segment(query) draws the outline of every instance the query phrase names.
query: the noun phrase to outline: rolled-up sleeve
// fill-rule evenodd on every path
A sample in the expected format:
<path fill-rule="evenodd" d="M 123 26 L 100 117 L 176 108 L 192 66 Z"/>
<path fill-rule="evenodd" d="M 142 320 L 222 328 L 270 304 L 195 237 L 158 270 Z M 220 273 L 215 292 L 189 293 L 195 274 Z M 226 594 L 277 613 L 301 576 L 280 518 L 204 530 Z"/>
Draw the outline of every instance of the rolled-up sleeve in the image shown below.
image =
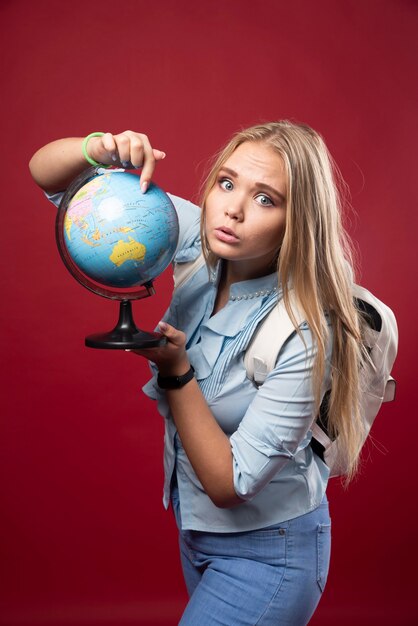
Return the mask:
<path fill-rule="evenodd" d="M 270 482 L 295 455 L 309 444 L 311 435 L 310 429 L 315 416 L 315 407 L 312 383 L 312 371 L 316 350 L 309 327 L 305 324 L 301 326 L 301 333 L 304 340 L 296 333 L 287 341 L 280 352 L 276 367 L 267 377 L 264 383 L 257 392 L 238 428 L 230 438 L 233 457 L 234 486 L 237 494 L 244 500 L 251 500 L 266 484 Z M 331 338 L 328 342 L 326 368 L 322 390 L 323 394 L 329 386 L 330 377 Z"/>
<path fill-rule="evenodd" d="M 179 234 L 178 243 L 174 259 L 175 263 L 182 263 L 192 261 L 199 255 L 201 250 L 200 243 L 200 219 L 201 211 L 199 207 L 191 202 L 169 193 L 169 196 L 175 207 L 179 220 Z"/>
<path fill-rule="evenodd" d="M 58 207 L 60 203 L 65 192 L 64 191 L 51 194 L 44 192 L 44 193 L 47 199 L 51 202 L 57 207 Z"/>

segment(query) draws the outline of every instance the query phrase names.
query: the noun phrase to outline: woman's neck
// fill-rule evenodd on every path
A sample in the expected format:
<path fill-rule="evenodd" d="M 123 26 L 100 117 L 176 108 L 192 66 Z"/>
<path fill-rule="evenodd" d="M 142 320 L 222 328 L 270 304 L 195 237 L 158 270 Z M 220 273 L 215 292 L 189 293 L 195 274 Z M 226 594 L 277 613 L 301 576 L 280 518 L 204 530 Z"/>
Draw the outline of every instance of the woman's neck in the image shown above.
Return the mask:
<path fill-rule="evenodd" d="M 228 286 L 228 287 L 234 283 L 260 278 L 275 272 L 275 260 L 268 267 L 264 262 L 257 264 L 254 260 L 232 261 L 228 261 L 224 260 L 222 264 L 222 273 L 225 273 L 225 282 Z"/>
<path fill-rule="evenodd" d="M 215 303 L 212 313 L 212 317 L 228 303 L 230 288 L 232 284 L 265 276 L 276 271 L 274 266 L 267 268 L 263 264 L 263 267 L 257 267 L 245 261 L 236 262 L 221 260 L 220 275 Z"/>
<path fill-rule="evenodd" d="M 220 270 L 220 276 L 218 284 L 217 293 L 213 310 L 211 315 L 213 316 L 225 306 L 229 299 L 229 290 L 232 283 L 228 283 L 226 279 L 226 262 L 222 260 Z"/>

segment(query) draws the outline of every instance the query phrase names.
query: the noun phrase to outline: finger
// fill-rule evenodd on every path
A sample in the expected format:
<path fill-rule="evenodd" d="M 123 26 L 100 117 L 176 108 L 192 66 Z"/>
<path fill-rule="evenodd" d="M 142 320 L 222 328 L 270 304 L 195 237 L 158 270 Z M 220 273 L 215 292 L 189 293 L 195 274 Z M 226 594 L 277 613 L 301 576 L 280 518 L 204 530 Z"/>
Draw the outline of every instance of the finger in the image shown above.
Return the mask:
<path fill-rule="evenodd" d="M 166 337 L 168 341 L 176 346 L 181 346 L 185 344 L 186 337 L 185 333 L 166 323 L 167 322 L 159 321 L 158 327 L 162 335 Z"/>
<path fill-rule="evenodd" d="M 166 157 L 166 153 L 162 151 L 157 149 L 153 149 L 153 153 L 156 161 L 162 160 Z"/>
<path fill-rule="evenodd" d="M 113 137 L 116 143 L 119 160 L 123 168 L 129 167 L 130 165 L 131 142 L 130 131 L 125 131 Z"/>
<path fill-rule="evenodd" d="M 133 168 L 137 169 L 143 166 L 145 156 L 144 143 L 148 140 L 146 135 L 128 130 L 127 130 L 120 134 L 121 142 L 120 141 L 121 150 L 119 154 L 121 165 L 125 168 Z"/>
<path fill-rule="evenodd" d="M 129 160 L 133 167 L 137 169 L 143 166 L 144 158 L 144 143 L 142 137 L 137 133 L 131 133 L 130 136 L 130 153 Z"/>
<path fill-rule="evenodd" d="M 144 155 L 143 167 L 140 178 L 140 184 L 141 190 L 145 193 L 147 189 L 152 178 L 153 173 L 155 168 L 156 159 L 155 158 L 154 153 L 148 138 L 146 135 L 140 135 L 143 143 Z"/>
<path fill-rule="evenodd" d="M 118 156 L 117 153 L 117 149 L 115 141 L 113 135 L 108 132 L 103 135 L 102 139 L 102 143 L 104 148 L 109 155 L 111 159 L 113 162 L 117 161 Z"/>
<path fill-rule="evenodd" d="M 156 149 L 152 149 L 152 154 L 154 158 L 154 162 L 152 165 L 152 172 L 145 168 L 145 175 L 144 170 L 141 174 L 140 181 L 140 186 L 143 193 L 145 193 L 149 186 L 149 182 L 151 181 L 153 172 L 155 169 L 155 163 L 162 160 L 166 157 L 166 153 L 160 150 Z"/>

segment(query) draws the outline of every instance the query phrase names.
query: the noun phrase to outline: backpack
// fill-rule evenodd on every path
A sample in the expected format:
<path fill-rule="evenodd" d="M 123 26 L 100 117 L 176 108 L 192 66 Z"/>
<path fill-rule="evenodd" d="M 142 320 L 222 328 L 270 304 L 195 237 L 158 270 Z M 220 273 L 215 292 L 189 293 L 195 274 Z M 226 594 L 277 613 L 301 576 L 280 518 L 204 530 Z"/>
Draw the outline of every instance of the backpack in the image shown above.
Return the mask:
<path fill-rule="evenodd" d="M 353 295 L 364 322 L 363 334 L 365 346 L 370 358 L 364 363 L 360 373 L 360 384 L 362 389 L 360 408 L 365 424 L 364 443 L 383 402 L 394 401 L 396 386 L 395 381 L 390 374 L 397 352 L 398 340 L 398 331 L 395 317 L 391 309 L 363 287 L 353 284 Z M 289 337 L 297 330 L 286 309 L 282 298 L 259 324 L 256 329 L 244 356 L 244 362 L 248 377 L 258 388 L 262 385 L 270 371 L 274 369 L 280 350 Z M 326 464 L 330 471 L 330 478 L 348 473 L 343 456 L 339 453 L 337 439 L 332 440 L 327 430 L 327 411 L 330 389 L 325 394 L 317 417 L 311 427 L 312 435 L 311 446 L 313 450 Z M 195 261 L 175 265 L 174 272 L 175 289 L 177 289 L 193 276 L 205 262 L 202 254 Z M 298 326 L 304 322 L 305 318 L 303 312 L 298 310 L 293 292 L 291 289 L 289 295 L 293 313 Z"/>
<path fill-rule="evenodd" d="M 398 343 L 398 331 L 395 317 L 391 309 L 363 287 L 353 284 L 353 293 L 356 305 L 362 314 L 364 324 L 363 333 L 365 346 L 370 358 L 364 363 L 360 372 L 361 395 L 360 400 L 360 411 L 364 421 L 365 428 L 363 445 L 368 435 L 382 403 L 394 400 L 396 384 L 390 373 L 396 356 Z M 274 367 L 283 344 L 296 330 L 282 299 L 259 324 L 247 349 L 244 359 L 247 375 L 258 386 L 262 385 L 268 374 Z M 312 434 L 311 446 L 314 451 L 326 464 L 330 470 L 330 478 L 348 473 L 343 455 L 339 453 L 337 439 L 332 440 L 327 430 L 327 413 L 330 390 L 325 393 L 318 415 L 311 428 Z M 290 299 L 296 320 L 299 325 L 304 321 L 304 315 L 297 309 L 292 291 L 290 291 Z"/>

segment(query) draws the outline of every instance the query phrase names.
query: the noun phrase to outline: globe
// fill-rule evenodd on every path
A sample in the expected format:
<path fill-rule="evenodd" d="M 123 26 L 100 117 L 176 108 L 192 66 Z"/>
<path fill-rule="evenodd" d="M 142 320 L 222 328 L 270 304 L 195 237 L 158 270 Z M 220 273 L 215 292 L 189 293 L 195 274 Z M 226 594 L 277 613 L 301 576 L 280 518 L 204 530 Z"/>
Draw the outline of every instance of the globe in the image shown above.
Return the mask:
<path fill-rule="evenodd" d="M 145 194 L 140 189 L 139 176 L 122 170 L 105 170 L 98 168 L 89 168 L 70 184 L 59 206 L 56 224 L 56 239 L 61 256 L 68 270 L 83 286 L 97 294 L 120 302 L 120 312 L 118 324 L 112 331 L 86 337 L 86 345 L 90 347 L 119 349 L 149 347 L 160 344 L 162 340 L 160 335 L 139 330 L 133 321 L 131 301 L 154 294 L 153 281 L 167 268 L 173 257 L 177 246 L 179 230 L 177 213 L 168 195 L 153 182 Z"/>

